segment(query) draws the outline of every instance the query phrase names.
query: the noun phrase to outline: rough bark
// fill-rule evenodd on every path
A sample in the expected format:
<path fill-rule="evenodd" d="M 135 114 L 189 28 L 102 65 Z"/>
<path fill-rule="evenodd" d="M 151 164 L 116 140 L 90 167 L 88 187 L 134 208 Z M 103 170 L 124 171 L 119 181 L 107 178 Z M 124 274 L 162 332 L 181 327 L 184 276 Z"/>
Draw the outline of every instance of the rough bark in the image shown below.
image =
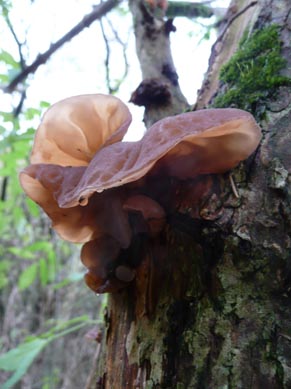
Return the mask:
<path fill-rule="evenodd" d="M 291 280 L 291 229 L 290 184 L 291 162 L 290 154 L 291 140 L 291 103 L 290 85 L 281 87 L 264 102 L 264 116 L 260 116 L 264 136 L 259 150 L 247 161 L 234 170 L 233 175 L 239 191 L 239 199 L 234 194 L 227 176 L 205 176 L 189 182 L 185 182 L 174 192 L 176 204 L 163 235 L 158 242 L 154 242 L 145 257 L 136 281 L 126 291 L 110 296 L 107 318 L 107 328 L 102 340 L 102 353 L 97 371 L 97 388 L 275 388 L 291 388 L 291 354 L 290 349 L 291 335 L 290 302 Z M 290 77 L 291 61 L 290 37 L 291 25 L 291 9 L 289 0 L 260 0 L 231 21 L 215 46 L 208 73 L 198 101 L 199 108 L 211 104 L 214 96 L 221 87 L 218 78 L 219 67 L 237 50 L 239 40 L 246 28 L 251 32 L 273 23 L 278 24 L 282 48 L 281 53 L 287 62 L 283 72 Z M 251 2 L 247 0 L 232 1 L 231 8 L 236 13 L 246 8 Z M 197 192 L 204 193 L 203 199 L 197 200 Z"/>

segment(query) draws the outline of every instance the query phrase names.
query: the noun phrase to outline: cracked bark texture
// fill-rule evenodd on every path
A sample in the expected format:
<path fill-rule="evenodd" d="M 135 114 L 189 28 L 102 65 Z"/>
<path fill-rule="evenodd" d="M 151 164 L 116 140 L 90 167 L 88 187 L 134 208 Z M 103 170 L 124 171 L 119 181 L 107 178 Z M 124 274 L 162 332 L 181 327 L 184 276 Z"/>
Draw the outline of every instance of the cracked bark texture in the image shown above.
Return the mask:
<path fill-rule="evenodd" d="M 291 89 L 287 86 L 278 89 L 278 94 L 266 103 L 266 114 L 261 123 L 264 136 L 260 147 L 254 155 L 232 172 L 241 197 L 235 198 L 227 176 L 208 176 L 184 184 L 179 189 L 179 202 L 158 245 L 147 254 L 139 274 L 139 281 L 123 292 L 110 296 L 102 347 L 97 369 L 96 388 L 198 388 L 291 388 L 291 382 L 291 212 L 291 155 Z M 291 77 L 291 11 L 290 0 L 260 0 L 230 23 L 224 35 L 214 47 L 205 81 L 201 90 L 197 105 L 202 108 L 208 105 L 219 88 L 218 73 L 221 66 L 234 52 L 245 29 L 253 30 L 274 23 L 278 24 L 282 46 L 282 55 L 287 61 L 283 74 Z M 245 8 L 251 2 L 247 0 L 234 0 L 230 7 L 231 15 Z M 193 201 L 196 192 L 204 189 L 207 194 L 202 201 Z M 147 76 L 147 65 L 143 64 L 143 74 Z"/>

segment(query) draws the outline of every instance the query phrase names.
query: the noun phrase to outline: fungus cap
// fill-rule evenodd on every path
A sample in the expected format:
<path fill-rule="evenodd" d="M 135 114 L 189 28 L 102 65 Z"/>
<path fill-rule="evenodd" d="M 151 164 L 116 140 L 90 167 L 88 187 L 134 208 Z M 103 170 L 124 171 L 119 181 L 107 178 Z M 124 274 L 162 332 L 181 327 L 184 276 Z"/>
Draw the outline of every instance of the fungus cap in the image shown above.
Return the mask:
<path fill-rule="evenodd" d="M 96 151 L 102 147 L 121 140 L 126 132 L 131 121 L 131 115 L 126 105 L 122 103 L 119 99 L 113 96 L 100 94 L 84 95 L 71 97 L 63 100 L 51 106 L 45 114 L 37 131 L 31 156 L 31 163 L 50 163 L 65 166 L 86 166 L 90 162 Z"/>
<path fill-rule="evenodd" d="M 186 113 L 160 120 L 151 127 L 139 142 L 117 142 L 101 149 L 96 153 L 76 187 L 58 198 L 61 207 L 70 207 L 79 204 L 81 200 L 88 199 L 95 192 L 101 192 L 110 188 L 118 187 L 138 180 L 147 175 L 166 175 L 184 180 L 192 178 L 200 174 L 217 173 L 224 172 L 234 167 L 241 161 L 247 158 L 257 147 L 261 138 L 261 130 L 250 113 L 237 109 L 210 109 Z"/>

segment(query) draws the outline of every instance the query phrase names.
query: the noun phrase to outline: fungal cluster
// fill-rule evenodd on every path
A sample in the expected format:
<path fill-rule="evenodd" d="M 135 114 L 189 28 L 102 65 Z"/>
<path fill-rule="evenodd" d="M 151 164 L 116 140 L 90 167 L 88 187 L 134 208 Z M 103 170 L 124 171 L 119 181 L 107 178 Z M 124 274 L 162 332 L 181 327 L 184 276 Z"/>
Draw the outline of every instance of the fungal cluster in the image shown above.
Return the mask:
<path fill-rule="evenodd" d="M 164 229 L 172 206 L 171 194 L 186 181 L 196 180 L 200 175 L 222 173 L 232 168 L 245 159 L 256 149 L 261 137 L 261 130 L 249 113 L 236 109 L 211 109 L 185 113 L 160 120 L 151 127 L 140 141 L 123 143 L 122 139 L 132 121 L 128 107 L 115 97 L 97 94 L 71 97 L 53 105 L 46 113 L 37 131 L 31 156 L 31 164 L 20 173 L 20 182 L 27 195 L 42 207 L 52 221 L 52 226 L 63 239 L 84 244 L 81 253 L 81 260 L 88 270 L 84 280 L 95 293 L 114 292 L 130 284 L 135 278 L 144 251 L 149 243 L 157 239 Z"/>

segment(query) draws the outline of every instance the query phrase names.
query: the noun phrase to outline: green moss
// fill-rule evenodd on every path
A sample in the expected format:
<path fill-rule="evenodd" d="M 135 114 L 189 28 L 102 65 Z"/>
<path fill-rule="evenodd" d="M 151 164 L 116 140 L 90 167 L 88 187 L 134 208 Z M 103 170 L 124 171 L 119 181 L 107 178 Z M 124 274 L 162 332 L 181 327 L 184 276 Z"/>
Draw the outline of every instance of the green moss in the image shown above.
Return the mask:
<path fill-rule="evenodd" d="M 225 84 L 224 89 L 216 98 L 214 102 L 214 107 L 235 107 L 251 111 L 261 117 L 262 112 L 258 112 L 258 103 L 262 103 L 275 94 L 278 87 L 284 85 L 291 85 L 291 79 L 280 75 L 280 71 L 285 67 L 286 62 L 281 55 L 281 44 L 277 25 L 271 25 L 261 30 L 256 30 L 250 37 L 246 32 L 240 43 L 237 51 L 232 57 L 229 62 L 222 67 L 220 74 L 220 80 Z"/>

